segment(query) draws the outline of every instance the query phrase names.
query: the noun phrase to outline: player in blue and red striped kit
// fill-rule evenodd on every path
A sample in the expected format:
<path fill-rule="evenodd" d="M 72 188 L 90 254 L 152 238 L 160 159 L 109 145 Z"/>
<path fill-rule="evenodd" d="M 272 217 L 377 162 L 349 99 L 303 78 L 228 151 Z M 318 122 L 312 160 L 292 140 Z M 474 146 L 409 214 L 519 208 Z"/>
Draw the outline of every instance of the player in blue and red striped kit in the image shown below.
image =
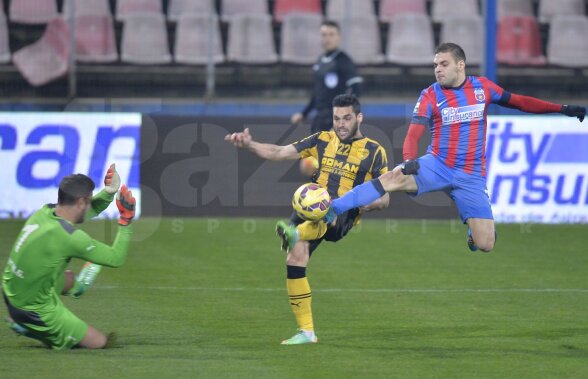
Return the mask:
<path fill-rule="evenodd" d="M 492 103 L 531 113 L 560 113 L 583 120 L 587 109 L 581 106 L 556 104 L 530 97 L 507 92 L 487 78 L 465 75 L 466 58 L 462 47 L 452 43 L 444 43 L 436 49 L 433 63 L 436 82 L 422 92 L 416 105 L 403 148 L 404 163 L 378 178 L 356 187 L 343 196 L 335 200 L 326 218 L 326 222 L 331 222 L 337 214 L 370 203 L 387 192 L 404 191 L 417 195 L 429 192 L 440 191 L 447 193 L 456 204 L 462 221 L 468 225 L 468 246 L 473 251 L 479 249 L 488 253 L 493 249 L 496 238 L 494 222 L 486 185 L 486 134 L 488 105 Z M 425 155 L 417 159 L 418 142 L 427 128 L 431 134 L 431 143 Z"/>

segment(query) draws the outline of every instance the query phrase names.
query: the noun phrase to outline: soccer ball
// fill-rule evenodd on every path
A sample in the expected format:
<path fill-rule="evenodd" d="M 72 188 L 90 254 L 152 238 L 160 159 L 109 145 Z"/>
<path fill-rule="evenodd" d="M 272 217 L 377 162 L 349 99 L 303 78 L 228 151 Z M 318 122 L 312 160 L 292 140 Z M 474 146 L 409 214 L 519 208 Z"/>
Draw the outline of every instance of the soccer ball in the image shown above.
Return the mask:
<path fill-rule="evenodd" d="M 292 201 L 292 205 L 294 210 L 299 217 L 305 220 L 312 221 L 317 221 L 323 218 L 326 214 L 331 204 L 331 198 L 327 190 L 319 185 L 314 183 L 308 183 L 299 187 L 294 194 Z"/>

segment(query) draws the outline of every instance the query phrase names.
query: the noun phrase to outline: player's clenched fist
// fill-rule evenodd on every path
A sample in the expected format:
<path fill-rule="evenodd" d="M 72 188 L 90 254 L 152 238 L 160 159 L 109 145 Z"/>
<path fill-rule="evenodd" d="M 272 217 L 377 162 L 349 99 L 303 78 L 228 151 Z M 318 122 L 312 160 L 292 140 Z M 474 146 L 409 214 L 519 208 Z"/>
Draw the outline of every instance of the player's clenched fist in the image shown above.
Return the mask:
<path fill-rule="evenodd" d="M 119 189 L 121 183 L 119 174 L 116 170 L 115 164 L 111 164 L 107 171 L 104 179 L 104 183 L 105 187 L 104 189 L 107 193 L 112 194 L 116 193 Z"/>
<path fill-rule="evenodd" d="M 123 185 L 117 195 L 116 204 L 120 214 L 119 224 L 125 226 L 130 224 L 135 215 L 135 209 L 136 201 L 131 192 L 126 185 Z"/>

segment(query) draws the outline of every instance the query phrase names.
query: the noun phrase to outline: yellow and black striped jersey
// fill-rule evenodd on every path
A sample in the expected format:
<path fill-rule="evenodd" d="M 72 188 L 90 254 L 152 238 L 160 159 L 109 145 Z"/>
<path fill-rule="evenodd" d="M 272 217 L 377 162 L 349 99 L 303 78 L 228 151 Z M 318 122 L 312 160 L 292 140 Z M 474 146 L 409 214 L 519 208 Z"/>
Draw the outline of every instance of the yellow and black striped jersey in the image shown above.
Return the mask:
<path fill-rule="evenodd" d="M 292 144 L 299 153 L 301 158 L 312 156 L 319 162 L 319 172 L 314 181 L 327 189 L 332 198 L 337 198 L 343 195 L 354 187 L 365 182 L 378 177 L 388 171 L 386 152 L 380 144 L 374 140 L 364 137 L 354 139 L 347 143 L 341 142 L 334 131 L 324 131 L 312 135 Z"/>

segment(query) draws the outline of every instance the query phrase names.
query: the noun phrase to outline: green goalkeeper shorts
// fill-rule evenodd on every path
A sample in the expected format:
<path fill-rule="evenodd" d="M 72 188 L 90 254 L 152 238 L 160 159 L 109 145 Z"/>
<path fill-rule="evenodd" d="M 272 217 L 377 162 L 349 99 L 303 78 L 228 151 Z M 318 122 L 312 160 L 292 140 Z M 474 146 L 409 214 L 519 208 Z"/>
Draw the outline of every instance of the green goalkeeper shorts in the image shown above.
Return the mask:
<path fill-rule="evenodd" d="M 80 343 L 86 334 L 88 329 L 88 325 L 65 307 L 61 301 L 57 297 L 57 303 L 52 304 L 32 310 L 25 310 L 17 308 L 11 305 L 5 296 L 4 299 L 8 308 L 10 316 L 13 320 L 26 328 L 30 333 L 29 337 L 39 340 L 52 349 L 61 350 L 70 349 Z"/>

